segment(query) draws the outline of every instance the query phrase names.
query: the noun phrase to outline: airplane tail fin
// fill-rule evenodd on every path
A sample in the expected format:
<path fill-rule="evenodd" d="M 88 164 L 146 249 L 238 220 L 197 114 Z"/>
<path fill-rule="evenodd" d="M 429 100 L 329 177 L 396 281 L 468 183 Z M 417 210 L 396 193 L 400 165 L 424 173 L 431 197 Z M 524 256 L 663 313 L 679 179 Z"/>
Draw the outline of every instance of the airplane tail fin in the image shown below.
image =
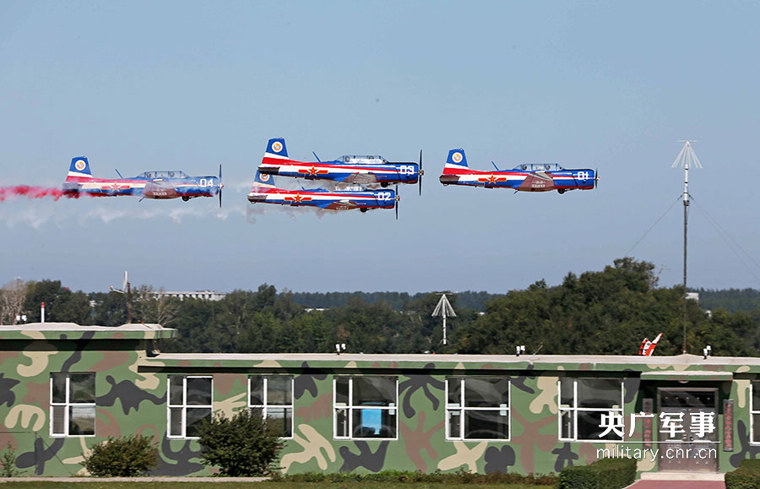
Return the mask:
<path fill-rule="evenodd" d="M 465 155 L 465 151 L 461 148 L 457 148 L 455 149 L 451 149 L 449 152 L 445 167 L 462 168 L 468 168 L 467 160 Z"/>
<path fill-rule="evenodd" d="M 265 153 L 265 157 L 278 158 L 288 158 L 288 155 L 284 138 L 273 138 L 268 141 L 267 148 Z"/>
<path fill-rule="evenodd" d="M 268 174 L 261 174 L 257 168 L 254 179 L 253 188 L 265 189 L 270 188 L 274 188 L 275 186 L 272 182 L 272 176 Z"/>
<path fill-rule="evenodd" d="M 67 177 L 67 181 L 73 178 L 93 178 L 91 172 L 89 163 L 87 158 L 83 156 L 80 156 L 72 158 L 70 166 Z"/>

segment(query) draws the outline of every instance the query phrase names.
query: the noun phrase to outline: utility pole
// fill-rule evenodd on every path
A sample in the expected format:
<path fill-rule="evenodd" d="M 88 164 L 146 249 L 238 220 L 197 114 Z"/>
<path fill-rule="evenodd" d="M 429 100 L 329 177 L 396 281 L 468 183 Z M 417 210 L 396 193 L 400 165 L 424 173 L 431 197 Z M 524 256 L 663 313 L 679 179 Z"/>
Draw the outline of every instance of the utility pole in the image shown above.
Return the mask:
<path fill-rule="evenodd" d="M 683 354 L 687 353 L 687 304 L 686 300 L 687 286 L 687 255 L 688 233 L 688 210 L 690 203 L 689 199 L 690 197 L 688 190 L 688 172 L 691 165 L 697 168 L 701 168 L 702 166 L 699 160 L 691 147 L 691 143 L 697 141 L 686 140 L 682 140 L 685 144 L 671 167 L 680 166 L 684 168 L 684 185 L 683 200 L 684 212 L 683 265 L 683 278 L 684 298 L 683 321 Z"/>

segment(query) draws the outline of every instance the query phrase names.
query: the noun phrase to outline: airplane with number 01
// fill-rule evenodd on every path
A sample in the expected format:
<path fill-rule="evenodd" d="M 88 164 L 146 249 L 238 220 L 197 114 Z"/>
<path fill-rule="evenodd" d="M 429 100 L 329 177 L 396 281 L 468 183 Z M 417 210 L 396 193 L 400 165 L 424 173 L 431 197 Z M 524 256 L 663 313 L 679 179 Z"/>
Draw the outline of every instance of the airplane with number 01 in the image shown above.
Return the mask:
<path fill-rule="evenodd" d="M 349 184 L 371 185 L 378 184 L 383 187 L 393 184 L 411 184 L 418 183 L 420 194 L 422 187 L 422 154 L 421 150 L 419 163 L 409 162 L 390 162 L 380 156 L 366 155 L 345 155 L 335 160 L 325 161 L 309 162 L 298 161 L 289 158 L 284 138 L 269 139 L 266 151 L 259 169 L 261 174 L 303 178 L 308 179 L 320 179 Z"/>
<path fill-rule="evenodd" d="M 220 206 L 222 197 L 221 164 L 219 170 L 219 176 L 189 176 L 179 170 L 171 170 L 147 171 L 135 177 L 123 178 L 118 171 L 120 179 L 93 178 L 87 157 L 81 156 L 72 159 L 69 171 L 63 186 L 64 195 L 70 196 L 87 195 L 95 197 L 123 196 L 127 195 L 150 199 L 167 199 L 180 198 L 185 201 L 198 197 L 212 197 L 218 195 Z"/>
<path fill-rule="evenodd" d="M 440 181 L 443 185 L 458 185 L 475 186 L 489 188 L 511 188 L 516 191 L 541 192 L 556 190 L 560 194 L 573 189 L 590 190 L 596 187 L 598 180 L 598 172 L 590 169 L 565 169 L 556 163 L 546 164 L 523 164 L 511 170 L 499 170 L 494 163 L 495 171 L 485 171 L 471 170 L 468 165 L 464 150 L 458 148 L 450 150 Z"/>
<path fill-rule="evenodd" d="M 308 206 L 334 210 L 343 210 L 358 209 L 362 212 L 377 208 L 388 209 L 396 208 L 396 215 L 398 218 L 398 209 L 397 204 L 399 199 L 395 192 L 389 189 L 375 190 L 331 190 L 318 188 L 314 189 L 292 190 L 279 188 L 271 183 L 272 177 L 268 174 L 263 174 L 257 169 L 252 189 L 247 198 L 252 204 L 263 203 L 296 206 Z"/>

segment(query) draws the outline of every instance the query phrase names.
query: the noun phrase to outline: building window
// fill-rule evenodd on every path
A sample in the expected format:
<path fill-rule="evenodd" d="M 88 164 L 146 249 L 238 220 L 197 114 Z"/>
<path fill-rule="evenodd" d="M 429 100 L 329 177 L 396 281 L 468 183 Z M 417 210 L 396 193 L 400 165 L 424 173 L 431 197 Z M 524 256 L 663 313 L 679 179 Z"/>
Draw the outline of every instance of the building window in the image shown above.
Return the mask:
<path fill-rule="evenodd" d="M 213 382 L 211 376 L 181 376 L 169 376 L 168 402 L 169 438 L 198 438 L 201 425 L 204 419 L 212 420 L 212 402 Z"/>
<path fill-rule="evenodd" d="M 51 436 L 95 436 L 95 373 L 51 373 L 51 407 L 52 413 Z"/>
<path fill-rule="evenodd" d="M 334 435 L 336 439 L 395 439 L 397 435 L 397 409 L 398 385 L 396 377 L 386 376 L 357 376 L 355 377 L 337 377 L 334 381 Z"/>
<path fill-rule="evenodd" d="M 293 434 L 293 376 L 274 375 L 270 376 L 249 376 L 249 408 L 251 412 L 262 416 L 277 428 L 283 438 L 292 438 Z"/>
<path fill-rule="evenodd" d="M 447 420 L 446 429 L 446 438 L 453 440 L 510 440 L 510 381 L 504 377 L 447 377 L 446 388 L 446 416 Z"/>
<path fill-rule="evenodd" d="M 750 409 L 751 444 L 760 444 L 760 382 L 751 382 Z"/>
<path fill-rule="evenodd" d="M 623 440 L 623 388 L 622 381 L 617 379 L 576 379 L 564 378 L 559 380 L 559 392 L 560 404 L 559 408 L 560 440 L 575 441 Z"/>

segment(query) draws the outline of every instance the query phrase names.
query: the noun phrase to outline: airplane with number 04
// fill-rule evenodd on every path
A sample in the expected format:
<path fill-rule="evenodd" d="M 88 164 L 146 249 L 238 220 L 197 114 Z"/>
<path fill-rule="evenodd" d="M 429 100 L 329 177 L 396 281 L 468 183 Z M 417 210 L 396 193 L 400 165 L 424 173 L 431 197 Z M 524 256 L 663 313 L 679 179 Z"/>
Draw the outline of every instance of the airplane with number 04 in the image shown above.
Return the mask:
<path fill-rule="evenodd" d="M 87 157 L 81 156 L 72 159 L 69 171 L 63 186 L 64 195 L 70 196 L 87 195 L 95 197 L 123 196 L 127 195 L 150 199 L 169 199 L 180 198 L 185 201 L 199 197 L 212 197 L 218 195 L 220 206 L 222 197 L 221 164 L 218 176 L 189 176 L 179 170 L 171 170 L 147 171 L 135 177 L 125 178 L 118 172 L 120 179 L 93 178 Z"/>
<path fill-rule="evenodd" d="M 590 169 L 565 169 L 556 163 L 538 164 L 522 164 L 511 170 L 499 170 L 494 163 L 495 171 L 485 171 L 471 170 L 468 165 L 464 150 L 459 148 L 450 150 L 440 181 L 443 185 L 461 185 L 491 188 L 510 188 L 516 191 L 543 192 L 555 190 L 561 194 L 573 189 L 590 190 L 596 187 L 598 180 L 598 172 Z"/>
<path fill-rule="evenodd" d="M 375 190 L 331 190 L 318 188 L 314 189 L 292 190 L 279 188 L 272 184 L 273 178 L 268 174 L 263 174 L 257 169 L 251 191 L 248 195 L 248 199 L 252 204 L 261 203 L 297 206 L 308 206 L 334 210 L 343 210 L 358 209 L 362 212 L 377 208 L 388 209 L 396 208 L 396 215 L 398 218 L 398 197 L 394 191 L 389 189 Z"/>
<path fill-rule="evenodd" d="M 419 163 L 411 162 L 390 162 L 381 156 L 367 155 L 345 155 L 335 160 L 329 161 L 320 161 L 316 154 L 317 162 L 306 162 L 295 160 L 289 158 L 284 138 L 275 138 L 268 141 L 267 148 L 259 169 L 261 174 L 312 179 L 320 179 L 349 184 L 372 185 L 378 184 L 383 187 L 393 184 L 411 184 L 418 183 L 420 194 L 422 187 L 422 151 L 420 151 Z"/>

